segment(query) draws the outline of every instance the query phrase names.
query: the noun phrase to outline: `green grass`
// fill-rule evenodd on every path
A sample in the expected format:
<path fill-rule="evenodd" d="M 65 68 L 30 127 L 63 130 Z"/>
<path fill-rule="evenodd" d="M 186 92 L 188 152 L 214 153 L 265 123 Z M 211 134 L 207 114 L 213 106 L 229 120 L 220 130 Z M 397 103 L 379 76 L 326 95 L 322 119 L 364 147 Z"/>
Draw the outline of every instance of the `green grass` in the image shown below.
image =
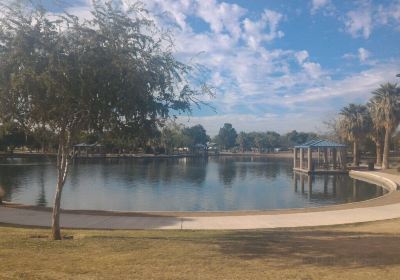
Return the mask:
<path fill-rule="evenodd" d="M 48 238 L 50 233 L 49 229 L 31 229 L 0 226 L 0 279 L 7 279 L 375 279 L 399 279 L 400 271 L 400 220 L 387 221 L 346 226 L 282 230 L 232 231 L 109 231 L 65 230 L 64 234 L 73 238 L 61 241 L 52 241 Z"/>

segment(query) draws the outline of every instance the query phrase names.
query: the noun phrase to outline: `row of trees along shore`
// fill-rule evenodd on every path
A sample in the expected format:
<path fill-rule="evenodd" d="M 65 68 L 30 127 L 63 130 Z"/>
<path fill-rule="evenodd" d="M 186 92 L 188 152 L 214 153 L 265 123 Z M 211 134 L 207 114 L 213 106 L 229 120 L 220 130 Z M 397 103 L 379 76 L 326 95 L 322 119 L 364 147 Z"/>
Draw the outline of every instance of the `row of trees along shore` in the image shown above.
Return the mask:
<path fill-rule="evenodd" d="M 353 165 L 358 166 L 360 162 L 360 150 L 362 144 L 368 152 L 375 152 L 376 156 L 375 163 L 385 169 L 389 168 L 389 155 L 392 145 L 393 138 L 398 139 L 399 134 L 396 135 L 396 131 L 400 123 L 400 89 L 397 84 L 387 83 L 382 85 L 372 92 L 372 96 L 366 104 L 350 104 L 341 110 L 338 117 L 333 124 L 334 134 L 341 140 L 353 144 Z M 376 145 L 373 149 L 367 144 L 371 141 Z"/>
<path fill-rule="evenodd" d="M 173 154 L 183 150 L 190 152 L 194 151 L 197 145 L 216 145 L 220 151 L 241 152 L 239 153 L 253 152 L 260 153 L 267 152 L 271 152 L 278 148 L 284 150 L 318 137 L 315 133 L 298 132 L 295 130 L 282 135 L 274 131 L 260 132 L 243 132 L 237 133 L 231 124 L 225 123 L 216 136 L 211 138 L 207 133 L 206 129 L 201 125 L 196 125 L 189 127 L 174 122 L 170 122 L 162 127 L 142 128 L 134 133 L 124 134 L 111 131 L 99 132 L 90 132 L 83 131 L 73 139 L 73 144 L 81 143 L 92 144 L 97 143 L 104 146 L 105 152 L 110 153 L 142 153 Z M 23 150 L 30 152 L 34 151 L 44 153 L 53 153 L 57 151 L 58 143 L 57 133 L 49 129 L 41 128 L 35 129 L 31 131 L 27 131 L 20 128 L 14 123 L 5 123 L 0 126 L 0 151 L 11 153 L 16 149 Z"/>

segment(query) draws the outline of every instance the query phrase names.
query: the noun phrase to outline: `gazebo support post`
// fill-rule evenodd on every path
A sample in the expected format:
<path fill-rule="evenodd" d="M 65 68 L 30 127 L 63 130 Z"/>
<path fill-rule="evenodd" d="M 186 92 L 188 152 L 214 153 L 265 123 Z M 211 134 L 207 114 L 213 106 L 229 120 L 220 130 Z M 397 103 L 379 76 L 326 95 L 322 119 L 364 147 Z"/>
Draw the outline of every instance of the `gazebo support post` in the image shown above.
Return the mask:
<path fill-rule="evenodd" d="M 335 169 L 337 169 L 337 150 L 338 149 L 334 148 L 332 150 L 333 169 L 337 170 Z"/>
<path fill-rule="evenodd" d="M 303 169 L 304 153 L 304 152 L 303 148 L 300 148 L 300 169 Z"/>
<path fill-rule="evenodd" d="M 310 171 L 312 170 L 312 150 L 310 146 L 308 149 L 308 156 L 307 154 L 308 160 L 308 166 L 307 170 Z"/>
<path fill-rule="evenodd" d="M 323 154 L 324 158 L 324 164 L 325 166 L 329 164 L 328 157 L 328 148 L 324 148 Z"/>
<path fill-rule="evenodd" d="M 297 166 L 296 167 L 297 163 L 297 149 L 295 146 L 294 151 L 294 153 L 293 158 L 294 156 L 293 162 L 294 160 L 293 164 L 295 169 Z"/>
<path fill-rule="evenodd" d="M 347 167 L 347 153 L 346 149 L 341 149 L 342 166 L 342 168 L 344 171 Z"/>

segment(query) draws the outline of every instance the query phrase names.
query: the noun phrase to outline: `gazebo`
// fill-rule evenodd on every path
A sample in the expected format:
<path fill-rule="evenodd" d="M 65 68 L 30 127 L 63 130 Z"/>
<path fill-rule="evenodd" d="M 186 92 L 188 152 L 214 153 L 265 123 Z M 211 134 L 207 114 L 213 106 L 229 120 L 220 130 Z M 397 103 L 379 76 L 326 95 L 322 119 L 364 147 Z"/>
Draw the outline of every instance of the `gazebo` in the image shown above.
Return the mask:
<path fill-rule="evenodd" d="M 73 146 L 73 153 L 74 157 L 80 157 L 84 156 L 89 157 L 89 155 L 94 154 L 103 155 L 104 153 L 104 145 L 98 144 L 97 142 L 92 144 L 83 143 L 77 144 Z"/>
<path fill-rule="evenodd" d="M 293 170 L 308 173 L 347 173 L 346 154 L 346 147 L 345 145 L 326 140 L 319 139 L 315 139 L 294 147 L 293 152 L 293 159 L 294 165 Z M 307 155 L 305 158 L 305 152 Z"/>

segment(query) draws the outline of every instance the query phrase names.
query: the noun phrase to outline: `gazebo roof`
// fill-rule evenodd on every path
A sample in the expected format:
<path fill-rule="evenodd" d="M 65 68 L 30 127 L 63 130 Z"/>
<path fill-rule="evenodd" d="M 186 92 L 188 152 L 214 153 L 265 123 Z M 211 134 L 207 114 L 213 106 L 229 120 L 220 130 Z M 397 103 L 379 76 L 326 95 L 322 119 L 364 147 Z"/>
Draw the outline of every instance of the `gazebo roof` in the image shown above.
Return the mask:
<path fill-rule="evenodd" d="M 345 145 L 341 144 L 326 140 L 318 139 L 314 139 L 312 140 L 297 146 L 294 147 L 297 148 L 343 148 L 347 146 Z"/>

